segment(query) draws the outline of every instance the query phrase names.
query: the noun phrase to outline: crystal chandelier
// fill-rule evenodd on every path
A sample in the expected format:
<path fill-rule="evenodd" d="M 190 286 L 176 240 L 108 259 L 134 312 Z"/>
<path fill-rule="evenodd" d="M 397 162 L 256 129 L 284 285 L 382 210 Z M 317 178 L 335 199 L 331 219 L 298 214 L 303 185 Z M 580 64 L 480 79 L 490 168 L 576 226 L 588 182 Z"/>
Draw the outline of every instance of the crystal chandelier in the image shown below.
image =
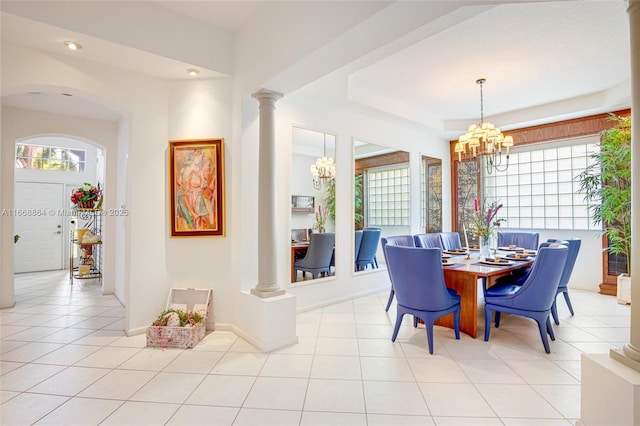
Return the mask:
<path fill-rule="evenodd" d="M 326 180 L 335 178 L 335 163 L 333 158 L 326 156 L 326 134 L 324 134 L 323 157 L 317 159 L 315 164 L 311 165 L 310 170 L 312 174 L 313 178 L 313 189 L 319 190 L 322 182 Z"/>
<path fill-rule="evenodd" d="M 484 121 L 483 100 L 483 85 L 487 79 L 481 78 L 475 82 L 480 85 L 480 109 L 481 115 L 480 124 L 471 124 L 467 132 L 460 136 L 454 147 L 454 152 L 458 153 L 458 158 L 460 162 L 463 155 L 470 151 L 474 159 L 479 162 L 484 158 L 487 173 L 490 174 L 495 170 L 501 172 L 506 171 L 509 165 L 509 149 L 515 145 L 512 136 L 504 136 L 500 129 L 494 126 L 494 124 Z M 505 155 L 503 159 L 503 147 L 505 150 Z"/>

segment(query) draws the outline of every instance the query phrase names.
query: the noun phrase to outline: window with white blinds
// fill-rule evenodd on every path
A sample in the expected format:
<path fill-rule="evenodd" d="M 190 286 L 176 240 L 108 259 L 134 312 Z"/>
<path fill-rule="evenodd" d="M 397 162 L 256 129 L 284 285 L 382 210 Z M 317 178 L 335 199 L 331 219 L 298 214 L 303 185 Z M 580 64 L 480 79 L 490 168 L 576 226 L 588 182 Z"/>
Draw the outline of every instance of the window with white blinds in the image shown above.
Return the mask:
<path fill-rule="evenodd" d="M 578 177 L 592 161 L 590 156 L 598 151 L 599 136 L 595 136 L 539 146 L 535 149 L 527 150 L 521 149 L 510 154 L 509 168 L 505 171 L 485 174 L 483 179 L 484 191 L 487 201 L 497 201 L 504 205 L 498 216 L 507 220 L 502 226 L 509 228 L 532 229 L 584 230 L 597 230 L 602 226 L 593 224 L 589 204 L 585 199 L 584 194 L 579 192 L 579 185 Z"/>
<path fill-rule="evenodd" d="M 392 168 L 370 169 L 366 171 L 366 207 L 367 222 L 368 226 L 390 226 L 394 225 L 407 226 L 410 224 L 410 213 L 409 170 L 408 164 L 396 166 Z"/>

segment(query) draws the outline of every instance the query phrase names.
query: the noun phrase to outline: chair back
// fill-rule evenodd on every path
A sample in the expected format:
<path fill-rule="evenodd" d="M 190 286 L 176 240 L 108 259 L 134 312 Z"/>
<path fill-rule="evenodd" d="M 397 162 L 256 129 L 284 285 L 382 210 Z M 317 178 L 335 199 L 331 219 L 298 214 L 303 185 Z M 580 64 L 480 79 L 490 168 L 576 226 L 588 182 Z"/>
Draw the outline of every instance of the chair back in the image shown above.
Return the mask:
<path fill-rule="evenodd" d="M 451 250 L 462 249 L 460 238 L 460 234 L 456 232 L 443 232 L 438 235 L 440 235 L 441 245 L 442 249 L 447 250 Z"/>
<path fill-rule="evenodd" d="M 550 239 L 546 241 L 550 243 L 555 242 L 564 245 L 568 246 L 568 253 L 564 269 L 562 275 L 560 279 L 559 287 L 567 287 L 570 278 L 581 246 L 581 240 L 578 238 L 570 238 L 572 239 L 560 240 Z"/>
<path fill-rule="evenodd" d="M 538 250 L 536 259 L 527 278 L 520 289 L 512 296 L 505 297 L 500 304 L 504 306 L 509 306 L 513 308 L 536 312 L 541 312 L 550 310 L 556 295 L 567 258 L 568 252 L 567 246 L 561 245 L 554 246 L 542 247 Z"/>
<path fill-rule="evenodd" d="M 416 247 L 429 248 L 442 248 L 441 238 L 439 233 L 424 233 L 422 234 L 418 234 L 414 235 L 415 245 Z"/>
<path fill-rule="evenodd" d="M 440 311 L 450 307 L 457 302 L 446 288 L 441 257 L 441 250 L 437 248 L 422 248 L 395 246 L 387 244 L 384 249 L 389 273 L 395 289 L 395 294 L 400 305 L 412 309 L 424 311 Z"/>
<path fill-rule="evenodd" d="M 381 238 L 381 242 L 383 250 L 386 245 L 400 246 L 409 247 L 416 247 L 413 235 L 400 235 L 398 236 L 389 236 Z"/>
<path fill-rule="evenodd" d="M 498 239 L 497 243 L 498 247 L 507 247 L 511 245 L 515 245 L 515 246 L 530 250 L 535 250 L 538 248 L 539 240 L 539 233 L 535 232 L 518 232 L 500 231 L 496 234 L 498 235 Z"/>
<path fill-rule="evenodd" d="M 310 240 L 309 247 L 304 258 L 296 262 L 296 267 L 313 268 L 321 268 L 330 267 L 332 257 L 335 243 L 335 233 L 312 233 L 310 236 Z"/>
<path fill-rule="evenodd" d="M 381 234 L 381 228 L 363 228 L 363 234 L 361 244 L 356 263 L 361 266 L 365 266 L 370 263 L 372 263 L 375 256 L 377 252 Z"/>
<path fill-rule="evenodd" d="M 308 241 L 309 235 L 309 233 L 307 229 L 291 229 L 291 240 L 295 242 Z"/>

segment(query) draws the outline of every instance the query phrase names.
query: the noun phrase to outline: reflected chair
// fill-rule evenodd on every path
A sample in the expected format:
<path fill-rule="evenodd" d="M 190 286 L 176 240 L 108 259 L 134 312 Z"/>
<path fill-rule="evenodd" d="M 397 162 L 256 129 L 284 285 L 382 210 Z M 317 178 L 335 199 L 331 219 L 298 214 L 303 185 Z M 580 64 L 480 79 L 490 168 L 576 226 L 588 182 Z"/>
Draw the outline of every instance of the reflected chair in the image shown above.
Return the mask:
<path fill-rule="evenodd" d="M 537 257 L 523 285 L 503 289 L 498 286 L 494 286 L 487 290 L 485 297 L 485 341 L 489 340 L 491 325 L 491 314 L 495 311 L 495 327 L 498 328 L 500 323 L 500 316 L 502 312 L 528 317 L 536 321 L 546 353 L 551 353 L 547 336 L 547 332 L 553 341 L 555 338 L 550 319 L 552 306 L 554 302 L 568 253 L 568 248 L 563 245 L 552 246 L 546 247 L 541 247 L 538 251 Z"/>
<path fill-rule="evenodd" d="M 361 244 L 362 240 L 363 232 L 362 230 L 356 230 L 354 233 L 354 267 L 357 272 L 357 263 L 356 263 L 360 249 Z"/>
<path fill-rule="evenodd" d="M 441 239 L 439 233 L 424 233 L 422 234 L 418 234 L 414 235 L 415 245 L 416 247 L 429 248 L 438 248 L 442 249 L 442 244 Z"/>
<path fill-rule="evenodd" d="M 539 240 L 539 233 L 535 232 L 518 232 L 498 231 L 497 236 L 498 236 L 497 247 L 507 247 L 511 245 L 515 245 L 517 247 L 521 247 L 525 249 L 531 250 L 535 250 L 538 248 Z"/>
<path fill-rule="evenodd" d="M 304 258 L 294 261 L 294 275 L 297 281 L 298 271 L 310 272 L 314 280 L 320 274 L 325 272 L 328 276 L 331 272 L 331 262 L 333 254 L 335 242 L 335 233 L 311 233 L 309 247 Z"/>
<path fill-rule="evenodd" d="M 411 247 L 415 247 L 414 237 L 411 235 L 403 235 L 399 236 L 395 236 L 383 237 L 381 241 L 383 252 L 385 259 L 385 263 L 388 264 L 386 257 L 385 246 L 387 245 L 398 246 Z M 388 300 L 385 311 L 388 312 L 392 303 L 394 296 L 395 292 L 391 278 L 390 272 L 389 276 L 391 283 L 391 288 Z M 389 270 L 387 265 L 388 272 Z"/>
<path fill-rule="evenodd" d="M 414 327 L 417 326 L 417 318 L 424 320 L 430 354 L 433 354 L 433 328 L 435 320 L 450 313 L 454 314 L 454 328 L 456 340 L 460 338 L 460 296 L 446 287 L 441 257 L 441 250 L 436 248 L 420 248 L 395 246 L 387 244 L 384 249 L 387 265 L 396 294 L 397 300 L 397 313 L 395 325 L 391 341 L 396 340 L 404 314 L 414 315 Z"/>
<path fill-rule="evenodd" d="M 356 262 L 356 268 L 358 271 L 365 270 L 370 264 L 373 269 L 378 268 L 376 256 L 380 240 L 381 232 L 381 228 L 364 228 L 363 231 L 362 241 Z"/>
<path fill-rule="evenodd" d="M 451 250 L 462 249 L 461 241 L 460 238 L 460 234 L 456 232 L 443 232 L 438 235 L 440 235 L 441 245 L 442 249 L 447 250 Z"/>
<path fill-rule="evenodd" d="M 572 273 L 581 245 L 581 241 L 578 237 L 565 240 L 555 240 L 549 239 L 548 242 L 554 242 L 569 246 L 568 247 L 568 254 L 564 269 L 561 277 L 557 293 L 558 294 L 562 293 L 571 315 L 572 316 L 575 314 L 569 297 L 568 288 L 568 283 Z M 554 300 L 551 311 L 555 324 L 559 325 L 559 319 L 557 311 L 556 300 Z"/>

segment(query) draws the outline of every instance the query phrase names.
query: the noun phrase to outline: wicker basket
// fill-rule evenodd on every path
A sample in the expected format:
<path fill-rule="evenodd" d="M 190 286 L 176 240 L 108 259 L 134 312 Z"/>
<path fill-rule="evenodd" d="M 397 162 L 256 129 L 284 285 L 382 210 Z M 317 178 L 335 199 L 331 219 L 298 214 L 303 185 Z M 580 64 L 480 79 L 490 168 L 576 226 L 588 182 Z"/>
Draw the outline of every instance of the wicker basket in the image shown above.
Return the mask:
<path fill-rule="evenodd" d="M 170 348 L 194 348 L 198 342 L 204 338 L 206 330 L 204 323 L 198 323 L 191 327 L 178 327 L 152 326 L 148 328 L 146 336 L 147 340 L 147 346 L 153 347 Z"/>
<path fill-rule="evenodd" d="M 92 209 L 95 207 L 96 201 L 95 199 L 91 199 L 93 200 L 83 201 L 78 201 L 77 206 L 81 209 Z"/>

